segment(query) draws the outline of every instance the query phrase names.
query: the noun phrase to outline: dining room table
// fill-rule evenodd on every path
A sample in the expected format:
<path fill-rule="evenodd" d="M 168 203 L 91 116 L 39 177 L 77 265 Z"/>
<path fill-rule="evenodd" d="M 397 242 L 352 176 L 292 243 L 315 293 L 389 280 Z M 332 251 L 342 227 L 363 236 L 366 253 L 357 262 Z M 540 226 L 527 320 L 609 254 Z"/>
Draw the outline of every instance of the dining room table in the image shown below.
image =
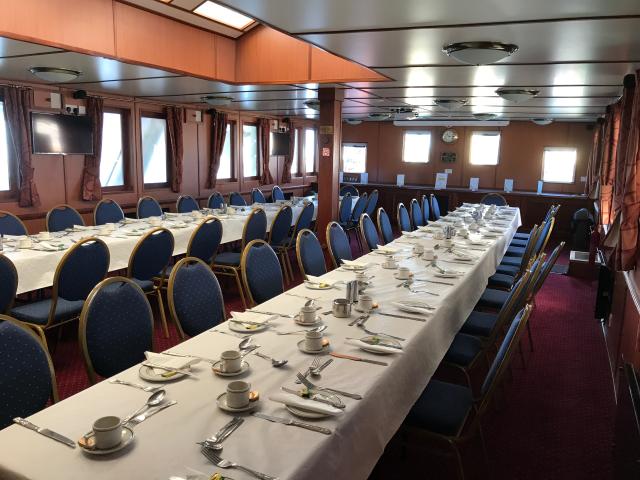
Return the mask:
<path fill-rule="evenodd" d="M 112 414 L 122 418 L 143 404 L 150 393 L 108 381 L 115 379 L 151 386 L 163 385 L 168 399 L 178 403 L 134 426 L 135 438 L 127 447 L 110 455 L 98 456 L 62 444 L 15 424 L 0 431 L 0 477 L 4 480 L 147 479 L 160 480 L 210 477 L 214 471 L 238 480 L 255 477 L 236 468 L 224 470 L 211 463 L 201 452 L 200 443 L 238 414 L 245 422 L 225 440 L 219 456 L 274 478 L 308 480 L 354 480 L 367 478 L 389 442 L 435 372 L 456 335 L 481 296 L 521 222 L 519 209 L 497 209 L 498 214 L 468 238 L 441 239 L 443 231 L 471 209 L 486 210 L 483 206 L 464 205 L 439 221 L 400 236 L 394 241 L 328 273 L 305 282 L 251 309 L 256 322 L 226 321 L 167 350 L 163 356 L 183 355 L 202 360 L 188 368 L 190 375 L 178 375 L 160 384 L 141 380 L 143 366 L 139 364 L 28 417 L 29 421 L 78 441 L 97 418 Z M 345 406 L 340 412 L 314 419 L 300 416 L 293 399 L 283 403 L 283 387 L 295 392 L 304 392 L 296 381 L 298 371 L 304 376 L 316 357 L 334 360 L 319 374 L 305 377 L 316 386 L 352 394 L 339 397 Z M 270 422 L 249 413 L 233 414 L 219 408 L 220 397 L 233 379 L 247 381 L 258 395 L 251 405 L 251 411 L 329 428 L 329 435 L 292 425 Z M 224 351 L 235 350 L 248 335 L 259 348 L 243 358 L 249 366 L 236 377 L 220 377 L 206 359 L 217 360 Z M 332 308 L 334 300 L 345 298 L 347 287 L 359 271 L 367 275 L 361 293 L 371 296 L 375 308 L 359 313 L 354 303 L 349 318 L 336 317 Z M 305 336 L 294 317 L 309 302 L 317 309 L 317 324 L 327 326 L 323 334 L 326 341 L 320 353 L 312 354 L 303 352 Z M 371 336 L 383 340 L 395 338 L 400 348 L 381 354 L 362 348 L 362 340 Z M 399 269 L 382 267 L 391 257 L 412 272 L 409 279 L 398 279 Z M 255 352 L 288 362 L 278 368 Z M 438 258 L 426 260 L 422 249 Z"/>

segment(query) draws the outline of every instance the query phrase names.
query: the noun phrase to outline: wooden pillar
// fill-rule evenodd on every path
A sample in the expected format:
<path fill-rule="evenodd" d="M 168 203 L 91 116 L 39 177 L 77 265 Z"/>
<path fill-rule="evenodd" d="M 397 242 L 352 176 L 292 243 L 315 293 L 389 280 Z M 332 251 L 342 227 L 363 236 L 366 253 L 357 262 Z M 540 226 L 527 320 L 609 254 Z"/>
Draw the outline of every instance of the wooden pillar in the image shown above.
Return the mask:
<path fill-rule="evenodd" d="M 343 98 L 343 91 L 335 88 L 320 88 L 318 96 L 320 103 L 320 122 L 318 140 L 319 159 L 318 172 L 318 201 L 317 230 L 319 239 L 324 245 L 326 227 L 328 223 L 338 218 L 339 202 L 339 171 L 342 137 L 342 124 L 341 113 Z"/>

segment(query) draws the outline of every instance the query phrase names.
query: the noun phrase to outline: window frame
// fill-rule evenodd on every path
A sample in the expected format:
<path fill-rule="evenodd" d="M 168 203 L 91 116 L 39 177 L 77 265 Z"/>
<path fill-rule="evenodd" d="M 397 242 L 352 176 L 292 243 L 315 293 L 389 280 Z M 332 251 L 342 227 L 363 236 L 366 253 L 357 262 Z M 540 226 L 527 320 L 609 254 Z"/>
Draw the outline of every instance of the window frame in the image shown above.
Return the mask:
<path fill-rule="evenodd" d="M 229 127 L 230 139 L 230 178 L 220 179 L 215 180 L 219 183 L 232 183 L 238 181 L 237 168 L 235 160 L 236 158 L 236 141 L 237 131 L 236 133 L 237 122 L 234 120 L 227 120 L 227 126 Z"/>
<path fill-rule="evenodd" d="M 301 156 L 300 139 L 302 129 L 299 127 L 291 127 L 294 131 L 294 146 L 293 151 L 295 155 L 293 160 L 291 166 L 296 165 L 296 172 L 290 172 L 292 178 L 301 177 L 305 174 L 304 173 L 301 168 L 301 164 L 300 160 Z"/>
<path fill-rule="evenodd" d="M 259 136 L 260 134 L 257 121 L 242 121 L 241 125 L 242 127 L 242 145 L 240 150 L 239 161 L 242 165 L 242 178 L 246 180 L 255 180 L 260 179 L 261 175 L 261 168 L 259 142 Z M 257 143 L 256 154 L 256 176 L 245 176 L 244 147 L 244 127 L 246 126 L 254 127 L 256 131 L 256 139 Z"/>
<path fill-rule="evenodd" d="M 578 161 L 578 147 L 563 147 L 545 146 L 543 149 L 543 153 L 541 161 L 541 174 L 540 179 L 545 183 L 554 184 L 571 185 L 576 183 L 576 173 Z M 573 167 L 572 173 L 572 177 L 571 181 L 548 181 L 544 179 L 545 165 L 545 152 L 549 150 L 575 151 L 575 161 Z"/>
<path fill-rule="evenodd" d="M 121 115 L 122 154 L 123 158 L 123 185 L 111 186 L 101 186 L 102 191 L 106 193 L 133 191 L 133 183 L 132 181 L 134 177 L 132 169 L 131 154 L 131 146 L 130 123 L 131 113 L 130 109 L 106 106 L 104 108 L 104 113 L 117 113 Z"/>
<path fill-rule="evenodd" d="M 342 171 L 345 173 L 363 173 L 367 172 L 368 154 L 368 142 L 342 142 L 341 156 L 342 166 Z M 364 170 L 361 172 L 348 172 L 345 170 L 344 159 L 344 150 L 345 146 L 360 147 L 364 146 L 365 150 L 365 157 Z"/>
<path fill-rule="evenodd" d="M 172 181 L 171 170 L 169 163 L 169 145 L 167 139 L 168 129 L 168 125 L 166 125 L 166 115 L 160 112 L 146 111 L 141 111 L 140 114 L 139 126 L 140 130 L 140 157 L 142 184 L 144 190 L 166 188 L 170 186 Z M 165 158 L 166 176 L 167 182 L 146 183 L 144 177 L 144 153 L 142 141 L 142 118 L 148 118 L 163 119 L 165 122 L 165 150 L 166 148 Z"/>
<path fill-rule="evenodd" d="M 403 164 L 413 164 L 417 165 L 424 164 L 429 164 L 431 160 L 431 151 L 433 143 L 432 140 L 432 130 L 403 130 L 403 138 L 402 155 L 401 160 Z M 405 160 L 405 154 L 406 136 L 408 135 L 423 135 L 429 137 L 429 147 L 427 153 L 427 157 L 426 161 L 422 162 L 413 162 Z"/>
<path fill-rule="evenodd" d="M 497 167 L 500 163 L 501 132 L 502 131 L 496 130 L 476 130 L 471 132 L 469 143 L 469 152 L 468 161 L 469 165 L 476 167 Z M 496 136 L 499 138 L 498 143 L 498 149 L 496 159 L 496 163 L 473 163 L 472 160 L 473 136 L 477 134 L 479 135 L 490 136 Z"/>
<path fill-rule="evenodd" d="M 9 201 L 17 199 L 19 195 L 19 180 L 17 159 L 13 148 L 13 144 L 5 116 L 5 123 L 6 127 L 5 131 L 7 146 L 7 165 L 9 180 L 9 189 L 0 191 L 0 200 Z M 3 103 L 3 109 L 4 107 L 4 98 L 0 96 L 0 102 Z M 31 145 L 29 151 L 32 155 Z"/>
<path fill-rule="evenodd" d="M 301 164 L 298 165 L 304 167 L 303 171 L 305 176 L 318 176 L 318 158 L 319 140 L 318 129 L 314 126 L 305 126 L 301 128 L 303 141 L 303 145 L 306 146 L 306 138 L 304 138 L 307 130 L 312 130 L 315 132 L 314 153 L 314 165 L 312 171 L 307 171 L 307 168 L 305 154 L 305 148 L 302 148 L 302 153 L 301 151 L 302 159 Z"/>

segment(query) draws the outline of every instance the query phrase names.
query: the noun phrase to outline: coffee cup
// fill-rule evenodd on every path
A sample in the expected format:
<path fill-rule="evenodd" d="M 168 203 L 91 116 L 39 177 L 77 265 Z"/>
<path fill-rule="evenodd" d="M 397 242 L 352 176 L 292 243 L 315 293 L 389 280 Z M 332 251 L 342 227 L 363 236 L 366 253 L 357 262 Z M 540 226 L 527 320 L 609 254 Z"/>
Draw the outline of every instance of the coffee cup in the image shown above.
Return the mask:
<path fill-rule="evenodd" d="M 303 323 L 314 323 L 314 322 L 316 318 L 316 308 L 312 306 L 308 306 L 306 305 L 300 308 L 300 321 Z"/>
<path fill-rule="evenodd" d="M 235 408 L 243 408 L 250 404 L 250 390 L 251 386 L 248 382 L 240 381 L 232 381 L 227 386 L 227 390 L 226 403 L 228 407 Z"/>
<path fill-rule="evenodd" d="M 385 268 L 394 269 L 398 267 L 398 263 L 393 258 L 389 258 L 381 265 Z"/>
<path fill-rule="evenodd" d="M 51 235 L 50 232 L 46 231 L 44 231 L 39 233 L 38 234 L 38 239 L 41 240 L 47 240 L 51 239 Z"/>
<path fill-rule="evenodd" d="M 436 231 L 433 235 L 434 239 L 439 240 L 443 239 L 444 237 L 444 233 L 441 231 Z"/>
<path fill-rule="evenodd" d="M 27 237 L 28 238 L 23 238 L 19 240 L 18 245 L 19 248 L 31 248 L 33 244 L 33 243 L 31 239 Z"/>
<path fill-rule="evenodd" d="M 340 318 L 348 318 L 351 314 L 351 305 L 350 301 L 344 298 L 338 298 L 333 301 L 332 312 L 333 316 Z"/>
<path fill-rule="evenodd" d="M 115 416 L 105 416 L 95 421 L 93 425 L 93 430 L 95 446 L 98 449 L 109 449 L 118 445 L 122 439 L 122 423 L 120 418 Z"/>
<path fill-rule="evenodd" d="M 220 359 L 222 364 L 222 368 L 224 372 L 232 373 L 237 372 L 241 370 L 242 357 L 239 351 L 231 350 L 222 352 Z"/>
<path fill-rule="evenodd" d="M 358 302 L 358 306 L 360 310 L 365 311 L 370 311 L 373 307 L 373 300 L 371 296 L 369 295 L 360 295 Z"/>
<path fill-rule="evenodd" d="M 314 331 L 308 331 L 305 335 L 305 346 L 306 350 L 313 351 L 318 351 L 322 350 L 323 344 L 323 336 L 322 332 Z"/>
<path fill-rule="evenodd" d="M 409 268 L 405 267 L 401 267 L 398 269 L 397 276 L 400 279 L 406 279 L 410 278 L 411 274 L 411 272 Z"/>
<path fill-rule="evenodd" d="M 434 251 L 433 249 L 425 249 L 423 256 L 424 260 L 425 260 L 429 261 L 434 260 L 435 256 Z"/>
<path fill-rule="evenodd" d="M 413 247 L 413 253 L 417 255 L 420 255 L 424 253 L 424 246 L 421 244 L 415 244 Z"/>

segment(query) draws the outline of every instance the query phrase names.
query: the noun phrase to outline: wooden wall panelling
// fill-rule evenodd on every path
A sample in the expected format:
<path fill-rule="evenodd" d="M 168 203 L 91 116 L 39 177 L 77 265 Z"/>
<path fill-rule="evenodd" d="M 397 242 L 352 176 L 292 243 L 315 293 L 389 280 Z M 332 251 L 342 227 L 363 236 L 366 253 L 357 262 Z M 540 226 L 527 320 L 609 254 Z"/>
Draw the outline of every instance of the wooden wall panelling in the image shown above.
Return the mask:
<path fill-rule="evenodd" d="M 348 81 L 348 79 L 359 78 L 363 81 L 383 81 L 388 79 L 369 69 L 354 62 L 349 61 L 311 45 L 310 71 L 309 76 L 311 82 L 339 82 Z"/>
<path fill-rule="evenodd" d="M 236 40 L 221 36 L 222 35 L 214 35 L 215 39 L 215 48 L 216 54 L 215 58 L 216 72 L 216 76 L 220 81 L 235 82 L 236 80 Z"/>

